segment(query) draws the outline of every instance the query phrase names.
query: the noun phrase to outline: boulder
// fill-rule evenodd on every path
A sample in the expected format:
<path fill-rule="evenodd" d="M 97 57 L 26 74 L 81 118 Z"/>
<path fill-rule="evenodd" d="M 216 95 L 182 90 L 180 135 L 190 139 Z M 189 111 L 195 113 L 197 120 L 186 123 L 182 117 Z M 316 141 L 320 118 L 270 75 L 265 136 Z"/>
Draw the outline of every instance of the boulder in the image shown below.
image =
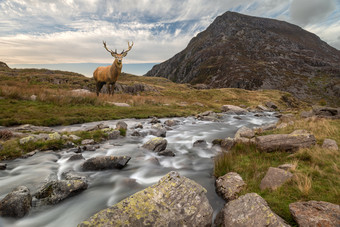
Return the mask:
<path fill-rule="evenodd" d="M 285 227 L 290 225 L 285 223 L 285 221 L 272 211 L 265 200 L 262 197 L 255 193 L 248 193 L 248 194 L 241 196 L 237 199 L 231 201 L 227 203 L 219 214 L 216 218 L 215 223 L 217 226 L 230 227 L 239 227 L 254 226 L 258 227 L 277 226 L 281 226 Z"/>
<path fill-rule="evenodd" d="M 280 168 L 278 168 L 270 167 L 267 172 L 265 176 L 261 181 L 260 185 L 260 189 L 263 190 L 268 189 L 275 190 L 286 182 L 292 178 L 293 174 L 287 171 Z"/>
<path fill-rule="evenodd" d="M 54 133 L 47 135 L 49 136 L 48 140 L 60 140 L 61 139 L 61 135 L 57 132 L 54 132 Z"/>
<path fill-rule="evenodd" d="M 29 152 L 25 154 L 20 157 L 21 158 L 23 159 L 28 158 L 34 155 L 38 152 L 39 152 L 39 150 L 35 150 L 30 152 Z"/>
<path fill-rule="evenodd" d="M 184 226 L 211 226 L 213 210 L 205 194 L 207 191 L 201 186 L 195 182 L 185 177 L 181 176 L 176 172 L 170 172 L 161 179 L 158 183 L 138 192 L 107 209 L 101 211 L 80 224 L 79 227 L 98 226 Z"/>
<path fill-rule="evenodd" d="M 178 120 L 168 119 L 170 120 L 166 120 L 164 123 L 166 126 L 171 127 L 179 124 L 179 121 Z"/>
<path fill-rule="evenodd" d="M 90 145 L 95 143 L 96 142 L 92 139 L 86 139 L 81 141 L 81 145 Z"/>
<path fill-rule="evenodd" d="M 237 106 L 231 105 L 223 105 L 221 108 L 222 112 L 233 113 L 237 114 L 238 115 L 244 114 L 248 112 L 247 110 Z"/>
<path fill-rule="evenodd" d="M 274 110 L 278 109 L 277 105 L 274 103 L 270 101 L 269 101 L 265 103 L 266 106 L 271 109 L 276 109 Z"/>
<path fill-rule="evenodd" d="M 234 172 L 230 172 L 220 177 L 216 180 L 216 191 L 223 199 L 227 201 L 227 202 L 235 199 L 238 197 L 238 193 L 244 188 L 245 184 L 245 183 L 240 175 Z"/>
<path fill-rule="evenodd" d="M 159 121 L 157 117 L 153 117 L 150 122 L 152 124 L 161 123 L 161 122 L 160 119 Z"/>
<path fill-rule="evenodd" d="M 143 129 L 143 125 L 140 123 L 136 124 L 133 128 L 137 129 L 140 128 L 138 129 Z"/>
<path fill-rule="evenodd" d="M 214 112 L 212 111 L 208 111 L 201 113 L 197 115 L 196 116 L 197 119 L 204 121 L 211 121 L 216 122 L 220 121 L 220 120 L 222 117 L 222 115 Z"/>
<path fill-rule="evenodd" d="M 236 144 L 236 141 L 232 138 L 228 137 L 228 138 L 222 140 L 221 143 L 221 148 L 228 151 Z"/>
<path fill-rule="evenodd" d="M 26 215 L 29 211 L 31 207 L 32 201 L 32 197 L 30 193 L 30 190 L 25 186 L 20 186 L 16 188 L 11 192 L 4 197 L 0 202 L 0 216 L 9 217 L 20 218 Z"/>
<path fill-rule="evenodd" d="M 163 138 L 159 137 L 155 137 L 146 142 L 142 147 L 146 149 L 150 150 L 157 153 L 166 149 L 167 145 L 167 140 Z"/>
<path fill-rule="evenodd" d="M 325 139 L 322 145 L 322 148 L 327 149 L 333 150 L 337 151 L 338 150 L 338 146 L 335 140 L 329 139 Z"/>
<path fill-rule="evenodd" d="M 0 170 L 5 170 L 7 168 L 7 164 L 5 163 L 0 163 Z"/>
<path fill-rule="evenodd" d="M 75 154 L 71 156 L 67 161 L 72 161 L 81 160 L 85 158 L 81 155 L 83 154 Z"/>
<path fill-rule="evenodd" d="M 321 117 L 334 117 L 338 115 L 340 116 L 340 109 L 338 108 L 327 107 L 317 106 L 313 106 L 313 111 L 314 115 Z"/>
<path fill-rule="evenodd" d="M 158 154 L 158 155 L 163 156 L 167 156 L 174 157 L 175 155 L 175 154 L 172 150 L 166 149 L 167 150 L 160 151 Z"/>
<path fill-rule="evenodd" d="M 321 201 L 309 201 L 307 202 L 297 202 L 289 204 L 289 209 L 294 219 L 298 224 L 300 226 L 328 226 L 340 226 L 340 206 L 335 204 L 330 203 Z"/>
<path fill-rule="evenodd" d="M 42 186 L 39 190 L 34 196 L 38 199 L 39 199 L 39 203 L 42 205 L 51 205 L 59 203 L 61 201 L 78 194 L 87 189 L 88 185 L 86 181 L 82 180 L 54 180 L 49 182 Z"/>
<path fill-rule="evenodd" d="M 115 169 L 120 169 L 124 168 L 131 158 L 130 156 L 96 156 L 85 161 L 82 165 L 82 169 L 85 171 L 94 171 L 98 170 Z"/>
<path fill-rule="evenodd" d="M 235 139 L 237 140 L 241 138 L 245 138 L 249 139 L 254 137 L 255 135 L 255 134 L 254 130 L 251 129 L 245 126 L 244 126 L 237 130 L 237 131 L 235 135 Z"/>
<path fill-rule="evenodd" d="M 21 145 L 25 144 L 29 142 L 33 142 L 37 140 L 36 136 L 34 135 L 30 135 L 26 137 L 20 139 L 19 142 Z"/>
<path fill-rule="evenodd" d="M 120 131 L 118 130 L 112 130 L 114 131 L 110 131 L 106 132 L 108 136 L 108 139 L 113 140 L 114 139 L 118 139 L 120 136 Z"/>
<path fill-rule="evenodd" d="M 155 123 L 157 124 L 153 124 L 151 127 L 152 129 L 159 130 L 163 129 L 163 127 L 161 123 Z"/>
<path fill-rule="evenodd" d="M 116 125 L 116 130 L 119 130 L 124 129 L 122 130 L 127 130 L 128 126 L 124 121 L 118 121 Z"/>
<path fill-rule="evenodd" d="M 208 147 L 208 143 L 204 140 L 200 139 L 201 140 L 197 140 L 193 143 L 193 147 L 207 148 Z"/>
<path fill-rule="evenodd" d="M 276 151 L 295 151 L 299 149 L 300 148 L 306 148 L 315 145 L 316 141 L 315 136 L 305 131 L 296 130 L 290 134 L 277 134 L 261 136 L 256 137 L 255 141 L 256 145 L 259 150 L 267 152 Z"/>
<path fill-rule="evenodd" d="M 150 133 L 150 134 L 155 136 L 158 137 L 166 137 L 166 133 L 167 133 L 166 129 L 162 128 L 162 129 L 155 130 L 151 130 Z"/>

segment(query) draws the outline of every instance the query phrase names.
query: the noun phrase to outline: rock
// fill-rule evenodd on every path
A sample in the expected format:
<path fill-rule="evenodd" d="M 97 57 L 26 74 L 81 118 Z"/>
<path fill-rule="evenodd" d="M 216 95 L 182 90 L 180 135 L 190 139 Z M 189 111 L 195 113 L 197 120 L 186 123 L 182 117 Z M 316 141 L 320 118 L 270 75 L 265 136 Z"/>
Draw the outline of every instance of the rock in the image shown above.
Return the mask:
<path fill-rule="evenodd" d="M 84 131 L 92 131 L 96 130 L 105 129 L 109 128 L 109 126 L 102 123 L 100 123 L 94 126 L 89 126 L 84 129 Z"/>
<path fill-rule="evenodd" d="M 78 194 L 83 191 L 87 189 L 88 185 L 86 181 L 80 180 L 54 180 L 49 182 L 42 186 L 39 190 L 34 196 L 41 201 L 38 202 L 43 205 L 51 205 L 59 203 L 61 201 Z"/>
<path fill-rule="evenodd" d="M 166 133 L 167 133 L 166 129 L 161 129 L 157 130 L 152 130 L 151 129 L 150 134 L 155 136 L 158 137 L 166 137 Z"/>
<path fill-rule="evenodd" d="M 261 111 L 268 111 L 270 110 L 266 107 L 262 105 L 258 105 L 256 108 Z"/>
<path fill-rule="evenodd" d="M 234 116 L 233 118 L 238 120 L 242 120 L 242 118 L 238 116 Z"/>
<path fill-rule="evenodd" d="M 74 154 L 76 155 L 72 155 L 68 160 L 69 161 L 74 161 L 83 159 L 85 158 L 81 155 L 83 154 Z"/>
<path fill-rule="evenodd" d="M 151 127 L 152 129 L 159 130 L 163 129 L 163 127 L 161 123 L 155 123 L 157 124 L 153 124 Z"/>
<path fill-rule="evenodd" d="M 197 140 L 193 143 L 193 147 L 197 147 L 206 148 L 208 147 L 208 143 L 204 140 L 200 139 L 201 140 Z"/>
<path fill-rule="evenodd" d="M 174 157 L 175 155 L 175 153 L 171 150 L 165 149 L 167 150 L 165 150 L 158 152 L 158 155 L 163 156 L 167 156 Z"/>
<path fill-rule="evenodd" d="M 116 125 L 116 130 L 122 130 L 120 129 L 127 130 L 128 126 L 127 125 L 124 121 L 118 121 Z"/>
<path fill-rule="evenodd" d="M 261 181 L 260 185 L 260 189 L 263 190 L 268 189 L 275 190 L 283 184 L 292 178 L 293 174 L 289 172 L 279 168 L 270 167 L 267 172 L 265 176 Z"/>
<path fill-rule="evenodd" d="M 80 174 L 73 171 L 74 170 L 70 170 L 66 172 L 64 172 L 62 173 L 62 177 L 64 177 L 66 181 L 67 180 L 79 180 L 86 181 L 86 177 L 84 176 L 78 175 Z"/>
<path fill-rule="evenodd" d="M 36 101 L 37 97 L 36 95 L 31 95 L 30 98 L 31 101 Z"/>
<path fill-rule="evenodd" d="M 22 132 L 53 132 L 54 130 L 52 128 L 48 127 L 36 126 L 29 124 L 24 124 L 26 125 L 22 125 L 11 129 L 11 131 Z"/>
<path fill-rule="evenodd" d="M 286 171 L 289 171 L 294 169 L 297 167 L 295 165 L 287 163 L 288 164 L 283 164 L 278 166 L 277 168 L 282 169 Z"/>
<path fill-rule="evenodd" d="M 167 140 L 163 138 L 159 137 L 157 137 L 152 139 L 151 139 L 144 144 L 143 145 L 142 147 L 146 149 L 150 150 L 157 153 L 166 149 L 167 145 Z"/>
<path fill-rule="evenodd" d="M 109 208 L 103 210 L 81 223 L 78 227 L 93 226 L 174 226 L 211 226 L 213 210 L 206 196 L 206 190 L 201 186 L 195 182 L 185 177 L 181 176 L 176 172 L 170 172 L 165 176 L 156 184 L 134 194 Z"/>
<path fill-rule="evenodd" d="M 237 106 L 231 105 L 223 105 L 221 108 L 222 112 L 233 113 L 238 114 L 236 115 L 241 115 L 247 113 L 245 112 L 249 112 L 247 110 Z"/>
<path fill-rule="evenodd" d="M 282 129 L 287 127 L 289 125 L 286 123 L 282 123 L 280 124 L 275 128 L 279 129 Z"/>
<path fill-rule="evenodd" d="M 25 144 L 29 142 L 33 142 L 37 140 L 35 136 L 33 135 L 31 135 L 20 139 L 19 142 L 21 145 Z"/>
<path fill-rule="evenodd" d="M 315 136 L 307 132 L 297 130 L 290 134 L 279 134 L 260 136 L 256 137 L 255 141 L 256 145 L 259 150 L 267 152 L 276 151 L 295 151 L 299 149 L 300 148 L 306 148 L 315 145 L 316 141 Z"/>
<path fill-rule="evenodd" d="M 61 139 L 61 135 L 57 132 L 54 132 L 54 133 L 47 135 L 49 136 L 48 140 L 60 140 Z"/>
<path fill-rule="evenodd" d="M 325 139 L 322 145 L 322 148 L 327 149 L 333 150 L 337 151 L 338 150 L 338 146 L 335 140 L 329 139 Z"/>
<path fill-rule="evenodd" d="M 153 117 L 151 121 L 149 122 L 152 124 L 161 123 L 160 119 L 159 121 L 157 117 Z"/>
<path fill-rule="evenodd" d="M 254 137 L 255 135 L 255 134 L 254 130 L 251 129 L 245 126 L 244 126 L 239 129 L 238 130 L 235 135 L 235 139 L 237 140 L 241 138 L 241 137 L 249 139 Z"/>
<path fill-rule="evenodd" d="M 121 169 L 125 167 L 131 158 L 132 157 L 126 156 L 96 156 L 96 157 L 86 160 L 82 165 L 82 169 L 85 171 L 94 171 L 98 170 L 115 169 Z"/>
<path fill-rule="evenodd" d="M 7 168 L 7 164 L 5 163 L 0 163 L 0 170 L 5 170 Z"/>
<path fill-rule="evenodd" d="M 286 227 L 290 225 L 285 223 L 285 221 L 273 212 L 270 208 L 267 203 L 262 197 L 255 193 L 248 193 L 248 194 L 241 196 L 237 199 L 231 201 L 226 204 L 216 219 L 214 223 L 218 226 L 229 227 L 240 227 L 253 226 L 260 227 L 273 226 L 271 227 L 278 226 Z"/>
<path fill-rule="evenodd" d="M 131 134 L 131 136 L 137 137 L 146 136 L 144 134 L 138 131 L 133 131 Z"/>
<path fill-rule="evenodd" d="M 61 139 L 66 140 L 70 139 L 67 135 L 63 135 L 62 134 Z"/>
<path fill-rule="evenodd" d="M 271 130 L 276 129 L 276 124 L 274 123 L 270 124 L 267 124 L 261 127 L 262 132 L 263 131 L 267 131 Z"/>
<path fill-rule="evenodd" d="M 325 107 L 317 106 L 313 106 L 313 112 L 316 116 L 321 117 L 334 117 L 338 115 L 339 115 L 340 118 L 340 110 L 339 108 Z"/>
<path fill-rule="evenodd" d="M 91 91 L 84 89 L 75 89 L 73 90 L 70 91 L 74 93 L 77 95 L 91 94 Z"/>
<path fill-rule="evenodd" d="M 32 151 L 28 153 L 26 153 L 26 154 L 21 156 L 21 158 L 25 159 L 26 158 L 30 157 L 34 155 L 38 152 L 39 152 L 39 150 L 36 150 Z"/>
<path fill-rule="evenodd" d="M 20 186 L 16 188 L 11 192 L 4 197 L 0 202 L 0 216 L 9 217 L 19 218 L 23 217 L 28 213 L 31 208 L 32 202 L 32 197 L 30 193 L 30 190 L 25 186 Z"/>
<path fill-rule="evenodd" d="M 244 188 L 245 184 L 245 183 L 240 175 L 234 172 L 230 172 L 220 177 L 216 180 L 216 191 L 222 198 L 228 202 L 228 201 L 236 199 L 238 197 L 238 193 Z"/>
<path fill-rule="evenodd" d="M 100 148 L 100 146 L 98 145 L 86 145 L 80 148 L 82 149 L 80 150 L 85 151 L 95 151 L 95 150 Z"/>
<path fill-rule="evenodd" d="M 300 114 L 301 117 L 304 118 L 308 118 L 314 116 L 314 114 L 312 110 L 310 111 L 302 111 Z"/>
<path fill-rule="evenodd" d="M 293 114 L 284 114 L 280 117 L 280 121 L 283 122 L 287 122 L 285 123 L 292 121 L 296 120 L 295 119 L 295 115 Z"/>
<path fill-rule="evenodd" d="M 221 148 L 228 151 L 235 145 L 236 141 L 234 139 L 227 137 L 229 138 L 227 138 L 223 140 L 222 140 L 221 144 Z"/>
<path fill-rule="evenodd" d="M 135 129 L 139 129 L 137 128 L 142 129 L 143 129 L 143 125 L 140 123 L 136 124 L 134 127 Z"/>
<path fill-rule="evenodd" d="M 297 202 L 289 204 L 289 209 L 294 219 L 298 224 L 300 226 L 340 226 L 340 206 L 335 204 L 330 203 L 321 201 L 310 201 L 306 202 Z"/>
<path fill-rule="evenodd" d="M 78 140 L 82 139 L 78 136 L 71 134 L 73 135 L 69 135 L 69 138 L 73 140 Z"/>
<path fill-rule="evenodd" d="M 107 103 L 115 106 L 124 107 L 130 107 L 130 105 L 126 103 L 122 103 L 112 102 L 107 102 Z"/>
<path fill-rule="evenodd" d="M 265 103 L 266 106 L 271 109 L 276 109 L 274 110 L 278 109 L 277 105 L 274 103 L 270 101 L 269 101 Z"/>
<path fill-rule="evenodd" d="M 81 145 L 90 145 L 95 143 L 96 142 L 92 139 L 86 139 L 81 141 Z"/>
<path fill-rule="evenodd" d="M 114 131 L 110 131 L 106 132 L 108 136 L 109 141 L 110 140 L 117 139 L 120 137 L 120 131 L 118 130 L 112 130 Z"/>

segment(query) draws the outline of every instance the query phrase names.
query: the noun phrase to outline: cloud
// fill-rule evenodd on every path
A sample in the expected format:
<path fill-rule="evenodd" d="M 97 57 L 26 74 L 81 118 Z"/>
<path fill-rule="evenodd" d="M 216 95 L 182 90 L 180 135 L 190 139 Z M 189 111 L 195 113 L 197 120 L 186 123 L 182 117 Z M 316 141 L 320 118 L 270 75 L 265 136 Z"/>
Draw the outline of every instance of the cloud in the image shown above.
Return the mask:
<path fill-rule="evenodd" d="M 290 12 L 292 20 L 296 23 L 303 26 L 307 25 L 311 23 L 319 22 L 324 19 L 333 12 L 336 8 L 335 0 L 293 0 L 290 7 Z"/>

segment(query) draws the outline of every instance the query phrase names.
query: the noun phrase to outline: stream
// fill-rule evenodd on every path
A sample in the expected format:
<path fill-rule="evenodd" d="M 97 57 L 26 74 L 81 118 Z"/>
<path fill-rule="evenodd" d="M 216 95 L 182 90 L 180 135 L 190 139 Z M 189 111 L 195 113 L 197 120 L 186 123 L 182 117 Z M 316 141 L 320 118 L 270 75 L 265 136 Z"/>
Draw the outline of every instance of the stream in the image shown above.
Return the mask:
<path fill-rule="evenodd" d="M 87 178 L 89 185 L 88 189 L 53 206 L 32 207 L 31 212 L 22 219 L 4 218 L 0 217 L 0 227 L 73 227 L 94 214 L 151 185 L 157 183 L 160 178 L 169 172 L 174 170 L 182 175 L 195 181 L 207 189 L 207 196 L 214 211 L 214 218 L 225 202 L 215 192 L 213 172 L 213 157 L 220 151 L 218 147 L 212 147 L 211 142 L 215 139 L 222 139 L 233 136 L 240 127 L 245 126 L 252 128 L 278 121 L 273 112 L 266 112 L 258 118 L 253 112 L 238 116 L 238 115 L 225 114 L 220 122 L 200 121 L 192 117 L 174 119 L 181 122 L 167 131 L 166 139 L 168 143 L 167 148 L 175 152 L 175 157 L 158 156 L 154 153 L 141 149 L 142 144 L 155 136 L 150 135 L 143 137 L 134 137 L 130 135 L 133 129 L 129 129 L 139 123 L 143 125 L 141 132 L 148 132 L 151 128 L 150 119 L 123 119 L 128 125 L 127 137 L 106 141 L 100 144 L 100 148 L 95 151 L 86 151 L 82 153 L 85 159 L 101 155 L 126 155 L 132 157 L 127 166 L 120 170 L 91 171 L 83 172 L 79 168 L 83 160 L 67 161 L 74 153 L 66 149 L 56 152 L 40 152 L 26 159 L 19 158 L 11 161 L 5 161 L 8 169 L 0 171 L 0 201 L 17 186 L 23 185 L 28 187 L 33 195 L 43 184 L 52 179 L 61 179 L 62 173 L 71 170 Z M 82 130 L 86 127 L 102 123 L 115 129 L 116 121 L 102 121 L 76 125 L 55 127 L 58 132 Z M 206 140 L 209 144 L 208 149 L 193 147 L 193 143 L 200 139 Z M 160 119 L 162 123 L 168 119 Z M 241 119 L 235 119 L 236 115 Z"/>

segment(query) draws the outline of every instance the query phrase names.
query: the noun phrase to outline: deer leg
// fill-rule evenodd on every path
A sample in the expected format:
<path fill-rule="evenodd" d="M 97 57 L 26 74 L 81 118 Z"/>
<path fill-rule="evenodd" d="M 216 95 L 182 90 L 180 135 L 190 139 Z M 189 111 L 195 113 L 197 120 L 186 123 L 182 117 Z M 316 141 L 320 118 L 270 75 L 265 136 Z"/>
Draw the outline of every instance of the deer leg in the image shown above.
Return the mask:
<path fill-rule="evenodd" d="M 103 82 L 97 82 L 96 85 L 96 89 L 97 87 L 96 92 L 97 96 L 99 96 L 100 91 L 102 88 L 104 84 Z"/>
<path fill-rule="evenodd" d="M 112 84 L 111 82 L 112 88 L 112 97 L 114 95 L 115 83 L 114 81 Z"/>

